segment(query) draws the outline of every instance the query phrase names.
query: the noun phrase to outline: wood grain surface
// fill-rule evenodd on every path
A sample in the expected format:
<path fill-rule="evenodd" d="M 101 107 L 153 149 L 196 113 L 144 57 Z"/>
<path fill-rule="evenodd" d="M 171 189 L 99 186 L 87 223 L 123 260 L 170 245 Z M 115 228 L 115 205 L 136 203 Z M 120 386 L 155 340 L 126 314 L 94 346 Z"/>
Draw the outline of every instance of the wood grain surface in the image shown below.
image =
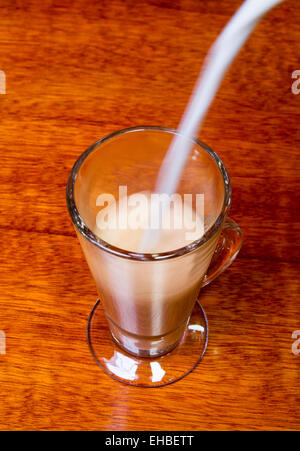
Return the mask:
<path fill-rule="evenodd" d="M 296 430 L 300 428 L 300 356 L 292 353 L 293 331 L 300 330 L 299 235 L 299 192 L 300 96 L 292 93 L 292 72 L 300 69 L 300 4 L 289 0 L 277 7 L 263 19 L 229 71 L 205 122 L 201 136 L 223 159 L 231 176 L 233 188 L 232 217 L 243 227 L 245 242 L 239 257 L 222 276 L 202 291 L 200 300 L 207 313 L 210 327 L 209 346 L 203 362 L 189 376 L 170 386 L 150 390 L 126 386 L 111 379 L 98 368 L 90 355 L 85 336 L 87 318 L 96 298 L 96 291 L 66 209 L 65 187 L 69 171 L 82 151 L 103 135 L 121 128 L 144 124 L 177 127 L 206 53 L 213 41 L 240 3 L 235 0 L 100 0 L 23 0 L 0 0 L 0 69 L 7 75 L 6 95 L 0 94 L 1 117 L 0 126 L 0 193 L 1 231 L 0 330 L 6 334 L 6 354 L 0 354 L 0 429 L 21 430 L 227 430 Z"/>

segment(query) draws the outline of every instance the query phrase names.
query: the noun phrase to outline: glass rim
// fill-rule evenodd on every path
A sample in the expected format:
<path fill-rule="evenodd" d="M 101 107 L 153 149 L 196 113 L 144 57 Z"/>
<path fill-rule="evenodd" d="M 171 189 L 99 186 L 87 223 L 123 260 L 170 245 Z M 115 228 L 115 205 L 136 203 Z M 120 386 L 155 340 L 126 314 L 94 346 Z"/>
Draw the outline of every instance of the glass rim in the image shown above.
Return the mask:
<path fill-rule="evenodd" d="M 199 146 L 210 155 L 216 164 L 222 176 L 224 187 L 224 199 L 222 209 L 220 214 L 214 223 L 200 238 L 185 246 L 171 251 L 159 253 L 142 253 L 134 252 L 113 246 L 95 235 L 84 222 L 77 208 L 74 195 L 74 189 L 78 173 L 84 161 L 92 152 L 100 147 L 103 143 L 128 133 L 144 131 L 159 131 L 176 135 L 185 136 L 177 130 L 160 126 L 139 126 L 127 128 L 108 134 L 94 143 L 85 150 L 79 157 L 72 168 L 67 182 L 66 195 L 67 206 L 73 223 L 76 229 L 84 237 L 93 244 L 105 251 L 119 257 L 140 261 L 147 261 L 164 260 L 184 255 L 193 251 L 205 243 L 217 233 L 227 215 L 230 208 L 232 191 L 230 179 L 226 168 L 219 156 L 206 144 L 197 138 L 189 138 L 198 146 Z"/>

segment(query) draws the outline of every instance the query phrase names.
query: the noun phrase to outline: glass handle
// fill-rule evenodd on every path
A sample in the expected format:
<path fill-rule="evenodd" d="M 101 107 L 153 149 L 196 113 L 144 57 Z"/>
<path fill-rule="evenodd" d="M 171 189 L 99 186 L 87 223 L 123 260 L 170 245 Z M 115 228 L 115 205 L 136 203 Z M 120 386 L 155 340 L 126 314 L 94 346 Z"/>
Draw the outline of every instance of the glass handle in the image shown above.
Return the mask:
<path fill-rule="evenodd" d="M 226 218 L 223 228 L 221 233 L 214 253 L 209 267 L 203 283 L 202 287 L 207 285 L 211 282 L 217 277 L 233 262 L 242 246 L 243 240 L 243 233 L 237 223 L 230 218 Z"/>

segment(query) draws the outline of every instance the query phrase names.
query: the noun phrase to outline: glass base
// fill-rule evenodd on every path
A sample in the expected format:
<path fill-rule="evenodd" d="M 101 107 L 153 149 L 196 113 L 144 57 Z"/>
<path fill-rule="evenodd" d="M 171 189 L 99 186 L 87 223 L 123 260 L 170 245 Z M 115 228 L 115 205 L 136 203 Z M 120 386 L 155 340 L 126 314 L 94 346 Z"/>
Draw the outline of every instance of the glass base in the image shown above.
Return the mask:
<path fill-rule="evenodd" d="M 196 303 L 183 337 L 175 349 L 168 353 L 159 357 L 137 357 L 130 354 L 118 346 L 111 334 L 109 329 L 107 320 L 102 306 L 99 299 L 90 314 L 88 322 L 87 337 L 90 350 L 97 364 L 108 374 L 113 378 L 123 383 L 136 386 L 147 387 L 160 387 L 174 382 L 179 380 L 191 372 L 202 359 L 207 347 L 208 339 L 208 325 L 205 313 L 199 302 Z"/>

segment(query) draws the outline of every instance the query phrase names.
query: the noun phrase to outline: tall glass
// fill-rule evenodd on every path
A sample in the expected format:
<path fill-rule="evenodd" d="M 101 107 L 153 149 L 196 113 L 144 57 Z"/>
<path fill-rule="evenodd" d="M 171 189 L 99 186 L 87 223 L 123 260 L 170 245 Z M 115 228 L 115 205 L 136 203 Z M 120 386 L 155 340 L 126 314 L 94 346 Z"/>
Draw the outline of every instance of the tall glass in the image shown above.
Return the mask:
<path fill-rule="evenodd" d="M 215 152 L 197 139 L 193 139 L 193 148 L 183 174 L 177 193 L 182 194 L 192 194 L 194 200 L 197 194 L 204 194 L 204 221 L 205 233 L 201 238 L 183 247 L 156 254 L 143 254 L 126 250 L 126 243 L 118 248 L 102 240 L 96 233 L 96 220 L 99 209 L 96 198 L 103 193 L 109 193 L 119 200 L 119 186 L 126 186 L 128 195 L 145 191 L 153 192 L 159 168 L 173 138 L 177 131 L 160 127 L 146 127 L 129 128 L 109 135 L 96 142 L 81 155 L 72 169 L 67 187 L 67 204 L 81 245 L 95 282 L 100 300 L 93 310 L 89 320 L 88 337 L 91 350 L 96 360 L 104 370 L 117 379 L 134 385 L 153 386 L 167 384 L 180 378 L 191 370 L 205 351 L 207 340 L 207 323 L 205 315 L 197 300 L 201 286 L 207 284 L 232 262 L 241 247 L 242 233 L 238 226 L 227 217 L 231 201 L 231 185 L 225 166 Z M 110 333 L 105 332 L 105 317 Z"/>

